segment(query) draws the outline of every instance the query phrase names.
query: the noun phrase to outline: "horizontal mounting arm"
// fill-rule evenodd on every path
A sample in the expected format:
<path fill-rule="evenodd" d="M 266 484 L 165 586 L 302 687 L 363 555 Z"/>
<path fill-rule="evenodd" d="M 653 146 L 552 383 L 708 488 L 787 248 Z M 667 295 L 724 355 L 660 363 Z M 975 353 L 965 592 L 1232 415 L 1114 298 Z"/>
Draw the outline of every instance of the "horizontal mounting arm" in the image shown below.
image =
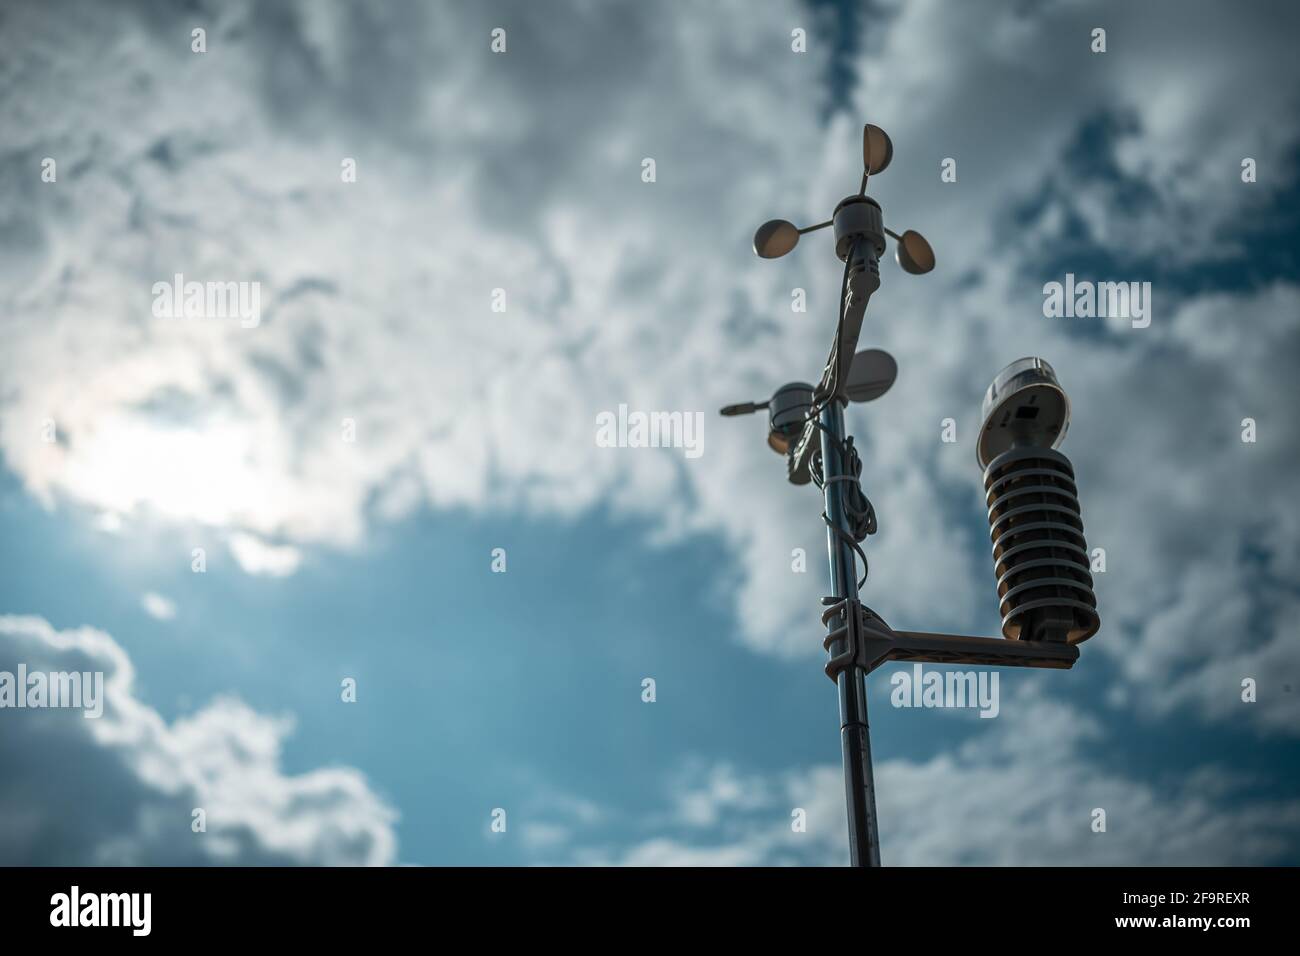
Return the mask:
<path fill-rule="evenodd" d="M 839 671 L 855 665 L 868 674 L 882 664 L 890 661 L 983 666 L 1005 666 L 1070 669 L 1079 657 L 1078 647 L 1069 644 L 1025 641 L 925 632 L 895 631 L 873 612 L 854 599 L 826 599 L 829 606 L 822 616 L 824 624 L 834 624 L 823 642 L 828 651 L 834 642 L 841 641 L 844 651 L 827 662 L 826 672 L 833 681 Z"/>
<path fill-rule="evenodd" d="M 938 663 L 956 663 L 991 666 L 1009 666 L 1070 669 L 1079 656 L 1078 647 L 1069 644 L 1026 641 L 924 632 L 895 631 L 895 641 L 884 660 Z"/>

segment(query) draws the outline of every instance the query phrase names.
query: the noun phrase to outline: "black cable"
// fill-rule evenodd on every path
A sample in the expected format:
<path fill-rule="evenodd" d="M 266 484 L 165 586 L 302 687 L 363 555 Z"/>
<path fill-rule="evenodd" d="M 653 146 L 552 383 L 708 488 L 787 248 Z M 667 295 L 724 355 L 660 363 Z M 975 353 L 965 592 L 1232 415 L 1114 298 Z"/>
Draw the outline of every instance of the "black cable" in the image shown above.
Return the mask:
<path fill-rule="evenodd" d="M 862 462 L 850 435 L 840 442 L 818 421 L 812 420 L 813 425 L 838 444 L 844 473 L 829 479 L 825 479 L 821 454 L 814 454 L 810 463 L 810 472 L 813 482 L 824 492 L 827 482 L 841 481 L 846 484 L 841 499 L 842 507 L 850 528 L 847 534 L 830 520 L 826 512 L 822 512 L 823 521 L 862 559 L 864 573 L 858 583 L 859 590 L 865 583 L 869 568 L 867 558 L 860 544 L 869 535 L 875 534 L 877 530 L 877 518 L 872 504 L 863 491 L 860 481 Z"/>
<path fill-rule="evenodd" d="M 845 264 L 839 301 L 839 312 L 835 338 L 828 362 L 823 372 L 823 383 L 829 383 L 829 390 L 814 401 L 807 416 L 811 421 L 816 419 L 838 390 L 839 349 L 843 330 L 845 300 L 848 292 L 849 278 L 852 271 L 854 257 L 850 255 Z"/>

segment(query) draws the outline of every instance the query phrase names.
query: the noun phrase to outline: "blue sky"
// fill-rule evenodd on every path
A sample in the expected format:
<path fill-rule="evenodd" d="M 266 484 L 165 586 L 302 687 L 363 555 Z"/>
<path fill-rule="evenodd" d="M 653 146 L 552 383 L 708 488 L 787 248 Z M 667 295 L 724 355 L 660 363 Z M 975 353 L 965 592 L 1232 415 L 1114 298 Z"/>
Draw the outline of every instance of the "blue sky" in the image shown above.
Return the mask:
<path fill-rule="evenodd" d="M 856 184 L 854 139 L 868 118 L 894 135 L 895 163 L 873 188 L 894 228 L 919 227 L 935 245 L 941 267 L 917 280 L 886 261 L 862 341 L 899 356 L 900 383 L 880 402 L 848 411 L 880 522 L 864 599 L 896 627 L 996 634 L 998 624 L 973 442 L 982 390 L 1006 362 L 1032 352 L 1052 361 L 1075 405 L 1065 450 L 1078 470 L 1089 542 L 1108 551 L 1097 585 L 1103 625 L 1070 673 L 1000 673 L 1000 716 L 891 708 L 888 666 L 869 681 L 885 863 L 1295 863 L 1300 844 L 1298 516 L 1293 503 L 1298 325 L 1295 109 L 1300 77 L 1284 45 L 1285 5 L 1147 7 L 881 4 L 853 16 L 828 4 L 575 10 L 564 6 L 282 4 L 125 7 L 112 17 L 93 4 L 18 5 L 2 14 L 0 120 L 13 132 L 0 155 L 0 317 L 5 335 L 0 421 L 0 666 L 90 658 L 118 676 L 102 726 L 71 712 L 0 712 L 0 862 L 841 864 L 846 859 L 835 692 L 822 673 L 817 603 L 826 583 L 817 494 L 788 486 L 757 419 L 719 420 L 716 408 L 818 373 L 833 323 L 838 262 L 814 236 L 779 263 L 754 260 L 748 234 L 774 215 L 817 222 Z M 174 274 L 261 282 L 264 318 L 256 328 L 152 318 L 150 285 Z M 1154 284 L 1153 325 L 1044 318 L 1042 285 L 1065 275 Z M 596 447 L 595 417 L 618 406 L 706 413 L 704 451 Z M 808 29 L 808 54 L 789 51 L 791 28 Z M 358 182 L 340 182 L 340 158 L 357 158 Z M 208 29 L 208 52 L 191 52 L 192 27 Z M 508 30 L 506 53 L 488 50 L 494 26 Z M 1107 28 L 1108 52 L 1088 49 L 1096 25 Z M 1244 156 L 1258 160 L 1258 182 L 1240 181 Z M 58 182 L 41 182 L 42 158 L 58 160 Z M 1258 421 L 1257 443 L 1239 440 L 1244 416 Z M 807 290 L 808 313 L 790 311 L 794 287 Z M 943 158 L 957 159 L 957 183 L 940 181 Z M 357 680 L 357 703 L 340 701 L 342 679 Z M 1239 699 L 1245 677 L 1258 680 L 1258 702 Z M 59 424 L 56 445 L 38 439 L 47 418 Z"/>

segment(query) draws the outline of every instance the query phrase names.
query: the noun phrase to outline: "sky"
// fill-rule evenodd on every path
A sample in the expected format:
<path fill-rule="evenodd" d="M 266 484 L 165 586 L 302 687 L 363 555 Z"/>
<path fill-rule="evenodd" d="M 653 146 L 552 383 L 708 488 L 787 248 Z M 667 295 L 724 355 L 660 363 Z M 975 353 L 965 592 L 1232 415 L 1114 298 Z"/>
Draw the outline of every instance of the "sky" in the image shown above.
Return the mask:
<path fill-rule="evenodd" d="M 998 635 L 999 621 L 975 443 L 983 393 L 999 368 L 1026 354 L 1049 360 L 1073 404 L 1068 437 L 1089 545 L 1106 553 L 1095 579 L 1102 625 L 1070 672 L 999 671 L 999 713 L 892 706 L 893 664 L 868 679 L 883 862 L 893 865 L 1295 864 L 1300 857 L 1300 513 L 1295 506 L 1300 320 L 1296 12 L 1288 3 L 631 3 L 6 3 L 0 17 L 0 669 L 103 672 L 105 713 L 93 720 L 74 709 L 0 709 L 0 864 L 597 865 L 842 865 L 847 858 L 835 691 L 822 672 L 820 600 L 828 585 L 818 492 L 789 485 L 758 418 L 720 419 L 716 409 L 819 376 L 834 327 L 840 271 L 829 232 L 811 233 L 783 260 L 757 260 L 749 242 L 765 219 L 818 223 L 859 184 L 863 122 L 888 130 L 895 158 L 870 187 L 892 229 L 920 229 L 936 249 L 935 272 L 911 277 L 886 256 L 860 341 L 897 357 L 900 377 L 885 397 L 847 410 L 879 522 L 862 599 L 896 628 Z M 1078 280 L 1150 283 L 1149 321 L 1044 315 L 1044 285 Z M 620 408 L 703 416 L 698 449 L 602 447 L 597 421 Z M 257 318 L 159 315 L 157 284 L 186 281 L 257 284 Z"/>

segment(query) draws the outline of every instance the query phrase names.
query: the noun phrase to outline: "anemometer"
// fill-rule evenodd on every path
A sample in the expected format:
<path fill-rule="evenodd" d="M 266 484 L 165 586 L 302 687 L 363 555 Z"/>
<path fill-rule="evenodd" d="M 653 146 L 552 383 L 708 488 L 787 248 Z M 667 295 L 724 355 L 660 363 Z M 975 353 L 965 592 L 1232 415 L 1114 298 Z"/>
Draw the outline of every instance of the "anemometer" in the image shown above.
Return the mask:
<path fill-rule="evenodd" d="M 1078 644 L 1095 634 L 1100 626 L 1072 464 L 1058 449 L 1069 425 L 1070 402 L 1049 363 L 1036 357 L 1018 359 L 1000 372 L 986 393 L 976 455 L 983 472 L 1003 636 L 995 638 L 895 630 L 857 597 L 867 577 L 867 558 L 860 544 L 877 529 L 876 513 L 861 487 L 862 460 L 844 428 L 843 409 L 849 402 L 870 402 L 886 394 L 897 376 L 897 363 L 879 348 L 855 352 L 869 299 L 880 287 L 879 258 L 886 252 L 886 236 L 894 240 L 897 263 L 909 274 L 926 274 L 935 268 L 934 250 L 918 231 L 895 232 L 885 226 L 882 206 L 866 193 L 869 177 L 885 171 L 893 157 L 893 143 L 882 128 L 869 124 L 863 128 L 863 173 L 859 192 L 840 201 L 829 220 L 800 229 L 787 220 L 768 220 L 754 234 L 754 252 L 763 259 L 788 255 L 804 235 L 832 226 L 837 257 L 845 264 L 836 332 L 819 385 L 796 381 L 780 387 L 768 400 L 725 406 L 724 417 L 768 411 L 768 446 L 787 459 L 787 479 L 794 485 L 816 484 L 823 496 L 832 590 L 822 602 L 827 675 L 837 684 L 852 866 L 881 865 L 864 677 L 886 661 L 1069 669 L 1079 657 Z"/>

